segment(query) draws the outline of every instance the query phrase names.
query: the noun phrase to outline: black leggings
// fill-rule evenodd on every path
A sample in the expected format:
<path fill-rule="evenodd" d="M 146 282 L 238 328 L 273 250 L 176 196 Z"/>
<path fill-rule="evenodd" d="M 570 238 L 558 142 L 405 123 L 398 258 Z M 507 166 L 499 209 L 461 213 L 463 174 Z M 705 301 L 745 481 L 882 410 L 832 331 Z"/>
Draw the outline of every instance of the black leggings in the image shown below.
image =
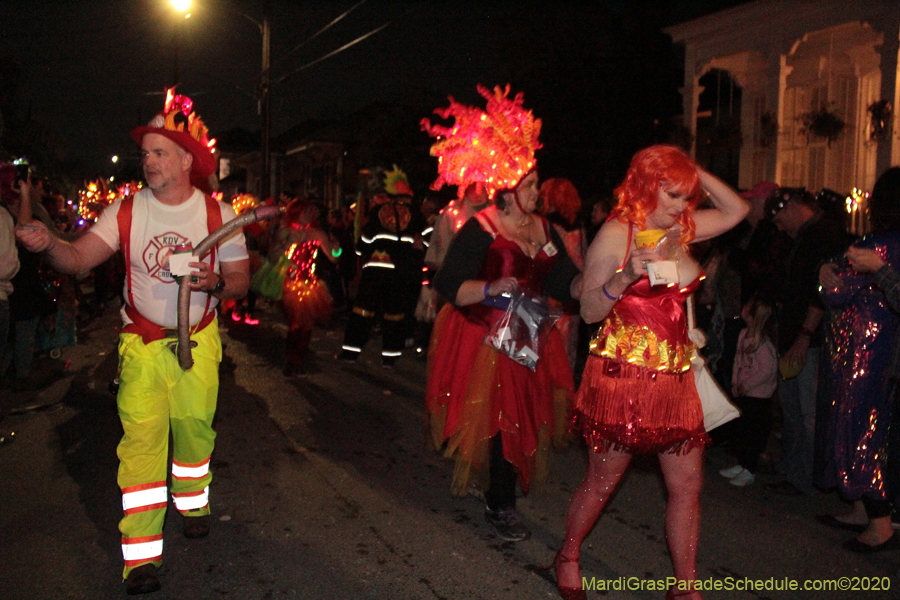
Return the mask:
<path fill-rule="evenodd" d="M 495 511 L 514 509 L 516 497 L 515 493 L 517 477 L 513 465 L 503 457 L 503 452 L 501 434 L 498 434 L 491 439 L 490 458 L 490 486 L 485 495 L 485 499 L 488 509 Z"/>
<path fill-rule="evenodd" d="M 891 503 L 889 501 L 881 499 L 874 499 L 869 497 L 863 496 L 861 500 L 865 509 L 866 514 L 869 519 L 879 518 L 883 517 L 890 516 L 892 511 Z"/>
<path fill-rule="evenodd" d="M 771 398 L 759 398 L 742 396 L 734 398 L 734 402 L 741 411 L 741 416 L 736 420 L 733 439 L 735 455 L 740 465 L 755 474 L 757 469 L 760 455 L 766 448 L 771 429 Z"/>

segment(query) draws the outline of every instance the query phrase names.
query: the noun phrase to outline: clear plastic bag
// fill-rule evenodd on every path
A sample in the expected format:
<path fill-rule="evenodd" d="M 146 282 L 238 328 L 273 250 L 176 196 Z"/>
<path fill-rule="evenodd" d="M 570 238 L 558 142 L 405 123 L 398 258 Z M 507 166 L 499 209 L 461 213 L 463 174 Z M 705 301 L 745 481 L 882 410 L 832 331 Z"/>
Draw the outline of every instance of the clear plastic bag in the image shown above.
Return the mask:
<path fill-rule="evenodd" d="M 503 300 L 507 300 L 504 315 L 496 322 L 483 342 L 497 349 L 516 362 L 525 366 L 534 371 L 544 349 L 549 332 L 562 313 L 548 304 L 546 298 L 520 292 L 513 292 L 494 299 L 493 306 L 502 309 Z"/>

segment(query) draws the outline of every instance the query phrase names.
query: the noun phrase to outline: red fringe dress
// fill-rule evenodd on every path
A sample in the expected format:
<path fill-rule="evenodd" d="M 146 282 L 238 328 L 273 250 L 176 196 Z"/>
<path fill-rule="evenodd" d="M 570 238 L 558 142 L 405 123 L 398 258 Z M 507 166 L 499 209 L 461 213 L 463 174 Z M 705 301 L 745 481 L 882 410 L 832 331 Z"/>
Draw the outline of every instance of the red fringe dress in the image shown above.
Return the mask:
<path fill-rule="evenodd" d="M 597 453 L 612 449 L 632 453 L 680 453 L 708 445 L 709 440 L 703 425 L 703 411 L 691 371 L 690 359 L 695 350 L 688 337 L 684 305 L 687 298 L 700 284 L 701 277 L 683 288 L 651 285 L 646 275 L 628 287 L 590 342 L 590 351 L 575 402 L 572 427 L 583 434 L 590 448 Z"/>
<path fill-rule="evenodd" d="M 446 441 L 445 455 L 457 460 L 450 492 L 456 496 L 466 496 L 471 481 L 487 490 L 490 440 L 500 432 L 504 458 L 514 465 L 523 491 L 527 492 L 531 483 L 544 479 L 551 437 L 563 437 L 566 429 L 568 409 L 574 388 L 573 378 L 563 342 L 556 328 L 552 328 L 535 371 L 517 363 L 484 342 L 493 323 L 505 312 L 482 303 L 457 309 L 448 303 L 437 315 L 430 345 L 427 371 L 426 406 L 430 434 L 436 449 L 440 450 Z M 481 269 L 471 279 L 491 281 L 508 276 L 517 277 L 520 288 L 544 295 L 544 280 L 562 257 L 571 265 L 557 236 L 548 256 L 548 244 L 532 259 L 514 242 L 498 234 L 496 229 L 485 232 L 479 218 L 472 218 L 465 228 L 479 227 L 479 234 L 494 236 L 484 255 L 463 251 L 469 261 L 478 261 Z M 473 233 L 464 229 L 459 233 L 463 237 Z M 545 220 L 547 239 L 552 239 Z M 444 269 L 454 250 L 452 245 Z"/>

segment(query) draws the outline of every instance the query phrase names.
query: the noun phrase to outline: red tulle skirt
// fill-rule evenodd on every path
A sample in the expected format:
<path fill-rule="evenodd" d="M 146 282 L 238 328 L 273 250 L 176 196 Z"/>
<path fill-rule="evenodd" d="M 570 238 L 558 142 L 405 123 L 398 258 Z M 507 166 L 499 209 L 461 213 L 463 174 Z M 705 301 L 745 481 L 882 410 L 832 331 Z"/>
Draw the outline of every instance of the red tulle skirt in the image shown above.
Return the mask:
<path fill-rule="evenodd" d="M 563 441 L 566 431 L 567 417 L 573 390 L 572 372 L 561 337 L 555 328 L 551 329 L 546 345 L 535 371 L 515 362 L 494 348 L 483 343 L 488 331 L 485 325 L 467 319 L 462 312 L 447 304 L 436 317 L 429 350 L 426 395 L 427 423 L 431 439 L 437 450 L 444 448 L 445 455 L 457 461 L 450 492 L 458 496 L 467 495 L 470 482 L 487 490 L 490 439 L 501 433 L 504 457 L 516 467 L 521 488 L 527 492 L 532 483 L 545 477 L 551 439 Z"/>
<path fill-rule="evenodd" d="M 333 301 L 324 281 L 314 277 L 310 279 L 295 278 L 297 279 L 286 278 L 283 285 L 282 307 L 290 329 L 298 329 L 307 330 L 312 328 L 314 324 L 325 325 L 329 321 L 332 310 Z"/>
<path fill-rule="evenodd" d="M 580 387 L 576 395 L 572 420 L 573 429 L 582 433 L 591 449 L 596 452 L 604 452 L 610 449 L 638 454 L 649 453 L 685 453 L 696 447 L 705 447 L 710 443 L 703 424 L 703 411 L 691 371 L 680 373 L 668 373 L 592 355 L 588 357 Z"/>

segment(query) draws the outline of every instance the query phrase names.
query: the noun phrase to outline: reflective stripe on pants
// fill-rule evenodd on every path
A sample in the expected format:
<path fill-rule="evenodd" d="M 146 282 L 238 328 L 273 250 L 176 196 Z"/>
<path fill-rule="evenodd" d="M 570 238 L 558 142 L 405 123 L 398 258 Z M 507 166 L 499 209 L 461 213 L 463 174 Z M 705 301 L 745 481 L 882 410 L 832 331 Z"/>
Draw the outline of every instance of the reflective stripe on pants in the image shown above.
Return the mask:
<path fill-rule="evenodd" d="M 173 440 L 172 494 L 177 509 L 192 516 L 209 515 L 208 491 L 212 476 L 209 465 L 216 435 L 211 426 L 216 408 L 218 388 L 218 366 L 221 359 L 221 345 L 216 320 L 190 338 L 198 344 L 193 350 L 194 366 L 188 372 L 181 369 L 175 355 L 168 347 L 169 338 L 145 345 L 138 334 L 120 333 L 119 351 L 122 368 L 117 402 L 124 433 L 117 449 L 119 460 L 118 483 L 123 492 L 124 516 L 119 525 L 125 561 L 125 578 L 132 568 L 150 562 L 160 565 L 162 549 L 162 531 L 166 508 L 165 482 L 167 477 L 169 431 Z"/>

